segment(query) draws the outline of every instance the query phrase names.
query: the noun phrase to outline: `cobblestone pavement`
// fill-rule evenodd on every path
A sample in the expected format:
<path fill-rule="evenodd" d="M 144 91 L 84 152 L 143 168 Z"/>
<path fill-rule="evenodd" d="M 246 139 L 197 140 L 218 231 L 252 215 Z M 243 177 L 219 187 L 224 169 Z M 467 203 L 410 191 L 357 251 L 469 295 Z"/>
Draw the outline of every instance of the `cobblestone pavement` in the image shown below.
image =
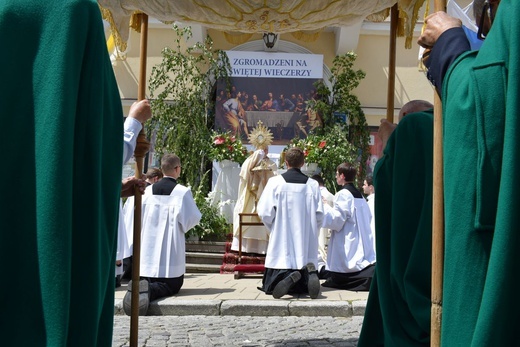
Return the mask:
<path fill-rule="evenodd" d="M 301 317 L 291 316 L 281 317 L 271 316 L 267 317 L 249 316 L 148 316 L 139 318 L 139 346 L 154 347 L 174 346 L 179 347 L 191 346 L 196 347 L 217 346 L 224 347 L 231 346 L 254 347 L 296 347 L 301 346 L 340 347 L 349 347 L 356 346 L 361 328 L 363 316 L 345 317 Z M 113 347 L 124 347 L 129 346 L 130 327 L 130 316 L 114 316 Z"/>

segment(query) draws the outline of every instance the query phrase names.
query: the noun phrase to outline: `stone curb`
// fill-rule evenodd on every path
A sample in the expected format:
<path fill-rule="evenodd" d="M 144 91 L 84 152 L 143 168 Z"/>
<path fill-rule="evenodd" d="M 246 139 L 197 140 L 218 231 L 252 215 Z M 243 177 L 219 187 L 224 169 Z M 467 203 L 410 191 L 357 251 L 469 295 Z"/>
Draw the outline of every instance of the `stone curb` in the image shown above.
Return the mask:
<path fill-rule="evenodd" d="M 364 316 L 367 300 L 343 301 L 322 301 L 318 300 L 312 301 L 270 300 L 180 300 L 172 298 L 162 299 L 151 303 L 148 311 L 148 316 L 188 316 L 193 315 L 216 316 L 309 316 L 326 316 L 341 317 Z M 115 315 L 124 315 L 122 308 L 122 299 L 115 299 Z"/>

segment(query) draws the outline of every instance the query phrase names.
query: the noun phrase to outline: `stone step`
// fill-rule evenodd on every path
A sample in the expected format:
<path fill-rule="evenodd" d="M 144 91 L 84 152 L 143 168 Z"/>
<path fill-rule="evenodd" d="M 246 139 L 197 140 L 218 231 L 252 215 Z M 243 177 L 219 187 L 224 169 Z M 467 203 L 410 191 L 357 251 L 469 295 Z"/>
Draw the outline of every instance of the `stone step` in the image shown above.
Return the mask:
<path fill-rule="evenodd" d="M 207 264 L 187 263 L 186 264 L 186 273 L 220 273 L 220 266 L 222 265 Z"/>
<path fill-rule="evenodd" d="M 197 264 L 208 264 L 221 265 L 223 261 L 223 254 L 221 253 L 214 253 L 192 252 L 188 252 L 187 250 L 186 255 L 186 263 Z"/>
<path fill-rule="evenodd" d="M 214 253 L 218 253 L 225 254 L 226 242 L 210 241 L 190 241 L 186 240 L 186 252 L 191 252 Z"/>

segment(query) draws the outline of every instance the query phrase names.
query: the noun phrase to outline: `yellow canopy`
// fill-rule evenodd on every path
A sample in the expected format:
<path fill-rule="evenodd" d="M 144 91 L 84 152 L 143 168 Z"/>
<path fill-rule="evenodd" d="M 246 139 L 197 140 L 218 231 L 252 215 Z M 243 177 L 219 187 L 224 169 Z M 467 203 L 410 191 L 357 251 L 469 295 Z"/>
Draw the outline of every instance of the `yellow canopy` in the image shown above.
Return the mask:
<path fill-rule="evenodd" d="M 292 33 L 300 38 L 306 35 L 312 35 L 327 27 L 350 26 L 366 19 L 373 21 L 383 21 L 389 14 L 389 8 L 398 2 L 399 12 L 399 36 L 406 36 L 406 48 L 411 47 L 414 26 L 417 20 L 417 14 L 425 0 L 278 0 L 114 0 L 98 0 L 104 19 L 109 22 L 117 45 L 120 50 L 125 51 L 130 27 L 139 30 L 140 26 L 136 14 L 142 12 L 163 22 L 172 22 L 177 21 L 188 24 L 196 24 L 223 31 L 231 35 L 239 33 L 246 34 L 268 32 L 281 33 Z"/>

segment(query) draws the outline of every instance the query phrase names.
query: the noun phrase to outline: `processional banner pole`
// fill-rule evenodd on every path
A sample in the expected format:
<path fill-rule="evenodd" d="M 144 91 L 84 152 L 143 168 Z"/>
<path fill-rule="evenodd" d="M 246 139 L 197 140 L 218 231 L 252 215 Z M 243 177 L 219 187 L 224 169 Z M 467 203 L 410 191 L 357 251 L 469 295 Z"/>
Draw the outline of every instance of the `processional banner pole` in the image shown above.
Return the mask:
<path fill-rule="evenodd" d="M 432 221 L 432 262 L 431 329 L 431 347 L 437 347 L 441 345 L 442 300 L 443 298 L 443 279 L 444 257 L 444 228 L 443 163 L 442 114 L 442 103 L 438 93 L 434 90 L 434 120 L 433 139 L 434 143 L 433 156 L 433 198 Z M 434 11 L 446 11 L 446 0 L 435 0 L 434 5 Z"/>
<path fill-rule="evenodd" d="M 135 190 L 133 243 L 132 278 L 131 313 L 130 338 L 130 347 L 138 347 L 138 328 L 139 306 L 139 291 L 140 269 L 141 228 L 142 208 L 142 194 L 137 186 Z M 145 99 L 146 75 L 147 50 L 148 28 L 148 14 L 141 13 L 140 62 L 140 66 L 138 86 L 138 101 Z M 136 147 L 134 154 L 136 164 L 135 175 L 136 178 L 141 178 L 144 165 L 144 159 L 151 146 L 146 137 L 143 126 L 138 136 Z"/>

